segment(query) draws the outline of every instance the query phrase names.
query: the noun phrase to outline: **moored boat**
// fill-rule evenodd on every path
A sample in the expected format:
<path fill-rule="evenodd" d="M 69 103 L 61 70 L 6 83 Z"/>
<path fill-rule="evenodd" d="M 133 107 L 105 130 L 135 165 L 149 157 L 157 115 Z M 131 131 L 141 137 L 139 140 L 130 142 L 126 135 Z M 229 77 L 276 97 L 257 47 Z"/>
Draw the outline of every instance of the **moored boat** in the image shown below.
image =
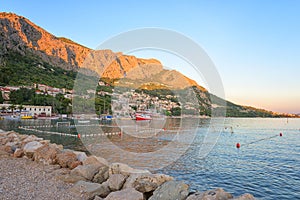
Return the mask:
<path fill-rule="evenodd" d="M 137 121 L 146 120 L 150 120 L 153 118 L 149 115 L 145 114 L 136 114 L 135 119 Z"/>
<path fill-rule="evenodd" d="M 33 119 L 33 116 L 27 115 L 23 116 L 21 116 L 21 119 Z"/>

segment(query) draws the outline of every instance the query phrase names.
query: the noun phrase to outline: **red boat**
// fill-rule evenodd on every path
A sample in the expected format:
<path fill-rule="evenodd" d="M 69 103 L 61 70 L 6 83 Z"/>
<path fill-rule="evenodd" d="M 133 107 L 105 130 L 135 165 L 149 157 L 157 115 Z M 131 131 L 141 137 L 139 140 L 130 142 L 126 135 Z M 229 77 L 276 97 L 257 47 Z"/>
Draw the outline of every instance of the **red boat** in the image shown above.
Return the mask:
<path fill-rule="evenodd" d="M 136 114 L 135 119 L 137 120 L 135 121 L 147 120 L 151 120 L 152 119 L 150 115 L 142 114 Z"/>

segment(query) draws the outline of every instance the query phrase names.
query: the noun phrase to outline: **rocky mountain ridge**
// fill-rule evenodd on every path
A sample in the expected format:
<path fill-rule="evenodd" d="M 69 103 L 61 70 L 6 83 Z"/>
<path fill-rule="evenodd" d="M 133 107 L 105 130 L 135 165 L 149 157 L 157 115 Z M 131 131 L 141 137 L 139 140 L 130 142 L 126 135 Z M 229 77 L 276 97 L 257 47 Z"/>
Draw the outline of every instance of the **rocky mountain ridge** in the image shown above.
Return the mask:
<path fill-rule="evenodd" d="M 173 70 L 165 70 L 160 62 L 155 59 L 143 59 L 128 55 L 124 55 L 119 52 L 116 53 L 110 50 L 93 50 L 76 43 L 66 38 L 54 36 L 45 30 L 24 17 L 11 13 L 0 13 L 0 57 L 5 56 L 6 53 L 11 52 L 16 52 L 22 55 L 30 54 L 40 58 L 42 61 L 66 70 L 77 70 L 80 68 L 85 68 L 97 72 L 101 77 L 113 79 L 119 79 L 125 76 L 134 80 L 138 79 L 143 80 L 149 78 L 149 76 L 158 75 L 154 81 L 167 85 L 179 88 L 183 88 L 187 86 L 196 86 L 203 91 L 205 89 L 192 80 L 178 72 Z"/>

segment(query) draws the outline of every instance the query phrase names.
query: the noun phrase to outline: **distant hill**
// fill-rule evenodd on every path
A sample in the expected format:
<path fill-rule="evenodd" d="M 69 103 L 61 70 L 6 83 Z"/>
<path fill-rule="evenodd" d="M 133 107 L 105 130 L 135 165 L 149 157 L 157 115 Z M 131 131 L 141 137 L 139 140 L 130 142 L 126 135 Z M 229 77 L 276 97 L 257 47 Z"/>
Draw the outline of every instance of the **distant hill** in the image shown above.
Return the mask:
<path fill-rule="evenodd" d="M 210 115 L 210 109 L 218 109 L 218 105 L 212 105 L 211 101 L 212 95 L 204 88 L 191 79 L 174 70 L 165 70 L 159 60 L 153 59 L 143 59 L 128 55 L 124 55 L 120 52 L 116 53 L 110 50 L 93 50 L 64 37 L 57 37 L 23 17 L 12 13 L 0 13 L 0 85 L 29 85 L 35 83 L 42 83 L 56 87 L 63 87 L 71 89 L 77 72 L 81 67 L 97 73 L 103 78 L 110 81 L 112 85 L 125 86 L 142 89 L 153 90 L 167 89 L 180 90 L 189 87 L 193 87 L 196 91 L 203 115 Z M 227 115 L 236 117 L 240 116 L 247 117 L 268 117 L 281 116 L 271 112 L 249 107 L 240 106 L 227 101 Z M 225 101 L 220 98 L 219 101 Z"/>

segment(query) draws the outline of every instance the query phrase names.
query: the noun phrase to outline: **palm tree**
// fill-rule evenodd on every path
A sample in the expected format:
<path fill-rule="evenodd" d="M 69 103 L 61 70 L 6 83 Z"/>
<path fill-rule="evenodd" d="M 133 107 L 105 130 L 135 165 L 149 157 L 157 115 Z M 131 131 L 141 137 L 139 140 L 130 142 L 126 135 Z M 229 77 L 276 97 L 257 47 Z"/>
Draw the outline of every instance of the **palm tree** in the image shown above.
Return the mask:
<path fill-rule="evenodd" d="M 24 107 L 22 104 L 18 106 L 18 108 L 20 112 L 20 115 Z"/>
<path fill-rule="evenodd" d="M 9 106 L 9 108 L 12 112 L 13 115 L 14 113 L 15 108 L 16 110 L 16 106 L 13 104 Z"/>
<path fill-rule="evenodd" d="M 5 110 L 6 112 L 6 107 L 4 106 L 1 107 L 1 108 L 3 114 Z"/>

